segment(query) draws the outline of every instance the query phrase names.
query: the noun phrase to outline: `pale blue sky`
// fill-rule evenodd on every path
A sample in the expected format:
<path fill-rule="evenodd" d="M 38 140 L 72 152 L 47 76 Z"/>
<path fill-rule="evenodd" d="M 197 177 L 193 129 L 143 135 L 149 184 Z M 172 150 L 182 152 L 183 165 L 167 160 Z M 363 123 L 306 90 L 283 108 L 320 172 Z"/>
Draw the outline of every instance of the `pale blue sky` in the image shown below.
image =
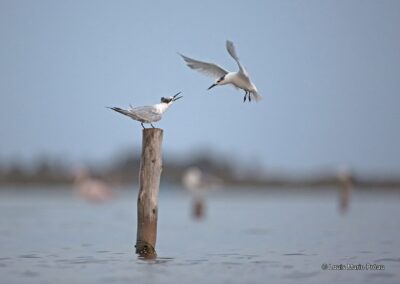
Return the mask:
<path fill-rule="evenodd" d="M 400 167 L 400 27 L 400 1 L 119 1 L 30 1 L 0 0 L 0 131 L 0 160 L 31 160 L 43 154 L 65 157 L 69 161 L 105 161 L 122 148 L 140 147 L 142 126 L 104 108 L 108 106 L 146 105 L 158 102 L 160 98 L 183 90 L 184 98 L 173 106 L 158 125 L 165 130 L 164 152 L 181 156 L 207 148 L 232 156 L 245 163 L 255 162 L 266 167 L 293 170 L 306 170 L 345 164 L 364 172 L 400 173 Z M 260 103 L 242 104 L 243 93 L 226 86 L 206 91 L 212 80 L 187 68 L 176 52 L 200 59 L 216 62 L 230 70 L 237 67 L 225 50 L 225 39 L 233 40 L 243 63 L 247 68 L 264 99 Z"/>

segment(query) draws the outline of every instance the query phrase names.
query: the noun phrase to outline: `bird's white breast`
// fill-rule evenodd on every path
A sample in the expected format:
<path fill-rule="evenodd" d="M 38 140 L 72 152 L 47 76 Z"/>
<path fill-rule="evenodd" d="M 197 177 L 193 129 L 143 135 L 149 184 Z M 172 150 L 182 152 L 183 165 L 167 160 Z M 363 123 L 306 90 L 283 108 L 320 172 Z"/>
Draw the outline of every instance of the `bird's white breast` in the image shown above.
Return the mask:
<path fill-rule="evenodd" d="M 155 111 L 159 113 L 160 114 L 162 114 L 169 108 L 170 104 L 163 103 L 159 103 L 159 104 L 154 105 Z"/>
<path fill-rule="evenodd" d="M 251 91 L 255 89 L 254 85 L 252 83 L 248 77 L 241 73 L 230 73 L 229 75 L 228 73 L 226 80 L 234 85 L 239 88 L 244 90 Z"/>

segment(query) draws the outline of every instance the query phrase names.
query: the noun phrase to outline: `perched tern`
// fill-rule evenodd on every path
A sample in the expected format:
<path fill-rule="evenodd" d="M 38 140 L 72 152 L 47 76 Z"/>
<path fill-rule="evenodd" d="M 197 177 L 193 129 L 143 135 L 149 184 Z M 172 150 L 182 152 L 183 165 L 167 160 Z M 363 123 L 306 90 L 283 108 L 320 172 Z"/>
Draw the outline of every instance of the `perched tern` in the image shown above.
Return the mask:
<path fill-rule="evenodd" d="M 146 106 L 134 107 L 130 106 L 127 110 L 116 107 L 107 107 L 115 111 L 123 114 L 137 121 L 141 122 L 143 129 L 145 129 L 143 123 L 149 124 L 154 128 L 152 123 L 161 120 L 163 114 L 173 103 L 175 101 L 183 97 L 178 95 L 182 92 L 180 92 L 172 96 L 167 98 L 163 97 L 161 98 L 161 102 L 152 106 Z"/>
<path fill-rule="evenodd" d="M 256 86 L 252 83 L 246 70 L 244 66 L 240 62 L 238 57 L 234 46 L 232 42 L 228 40 L 226 43 L 226 48 L 228 52 L 237 63 L 239 68 L 239 72 L 230 72 L 219 66 L 215 64 L 196 60 L 183 55 L 179 54 L 185 61 L 188 67 L 192 69 L 197 70 L 207 75 L 217 79 L 216 82 L 209 87 L 208 90 L 218 85 L 232 84 L 234 86 L 245 91 L 244 102 L 245 102 L 247 97 L 250 103 L 252 95 L 257 102 L 262 98 L 258 93 Z"/>

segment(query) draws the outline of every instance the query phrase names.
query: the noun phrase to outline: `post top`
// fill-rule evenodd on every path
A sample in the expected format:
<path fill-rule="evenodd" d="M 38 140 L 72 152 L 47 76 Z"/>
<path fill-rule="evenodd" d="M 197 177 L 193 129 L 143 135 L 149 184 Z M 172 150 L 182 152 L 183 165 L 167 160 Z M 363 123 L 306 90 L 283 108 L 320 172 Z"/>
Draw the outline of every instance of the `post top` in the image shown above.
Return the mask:
<path fill-rule="evenodd" d="M 163 129 L 159 128 L 145 128 L 144 127 L 143 132 L 156 132 L 160 131 L 163 132 Z"/>

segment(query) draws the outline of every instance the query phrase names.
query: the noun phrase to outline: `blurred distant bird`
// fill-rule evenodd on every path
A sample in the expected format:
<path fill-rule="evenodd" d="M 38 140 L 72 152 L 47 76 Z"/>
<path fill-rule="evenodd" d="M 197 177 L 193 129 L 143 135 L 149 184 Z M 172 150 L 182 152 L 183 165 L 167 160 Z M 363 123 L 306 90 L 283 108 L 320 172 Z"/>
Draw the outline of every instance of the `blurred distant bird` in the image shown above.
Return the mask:
<path fill-rule="evenodd" d="M 204 195 L 211 189 L 222 185 L 222 180 L 217 177 L 210 174 L 205 173 L 197 167 L 188 167 L 185 171 L 182 177 L 182 183 L 185 188 L 193 195 L 193 201 L 192 214 L 196 219 L 200 219 L 204 217 L 205 213 L 205 200 Z"/>
<path fill-rule="evenodd" d="M 145 130 L 143 123 L 152 124 L 150 125 L 154 128 L 152 123 L 161 120 L 163 114 L 173 103 L 175 101 L 183 97 L 178 95 L 182 92 L 179 92 L 173 96 L 165 98 L 163 96 L 161 99 L 161 103 L 156 104 L 152 106 L 146 106 L 134 107 L 130 106 L 129 110 L 125 110 L 117 107 L 108 107 L 115 111 L 123 114 L 135 120 L 139 121 Z"/>
<path fill-rule="evenodd" d="M 203 172 L 202 170 L 197 167 L 189 167 L 184 171 L 182 178 L 182 183 L 185 188 L 194 195 L 202 195 L 208 190 L 222 185 L 222 180 L 216 176 L 208 173 Z"/>
<path fill-rule="evenodd" d="M 75 188 L 77 195 L 89 201 L 96 202 L 103 202 L 108 200 L 113 197 L 113 193 L 106 183 L 99 179 L 92 177 L 88 171 L 84 169 L 80 169 L 74 172 L 74 178 Z"/>
<path fill-rule="evenodd" d="M 239 70 L 238 72 L 230 72 L 217 65 L 213 63 L 209 63 L 196 60 L 185 56 L 180 54 L 187 64 L 187 66 L 193 69 L 203 73 L 217 79 L 215 83 L 211 85 L 208 89 L 210 89 L 218 85 L 232 84 L 234 86 L 245 91 L 244 102 L 248 97 L 249 103 L 253 96 L 257 102 L 263 98 L 258 93 L 256 86 L 252 83 L 248 74 L 244 66 L 240 63 L 234 46 L 231 41 L 226 41 L 226 47 L 228 52 L 238 64 Z"/>

